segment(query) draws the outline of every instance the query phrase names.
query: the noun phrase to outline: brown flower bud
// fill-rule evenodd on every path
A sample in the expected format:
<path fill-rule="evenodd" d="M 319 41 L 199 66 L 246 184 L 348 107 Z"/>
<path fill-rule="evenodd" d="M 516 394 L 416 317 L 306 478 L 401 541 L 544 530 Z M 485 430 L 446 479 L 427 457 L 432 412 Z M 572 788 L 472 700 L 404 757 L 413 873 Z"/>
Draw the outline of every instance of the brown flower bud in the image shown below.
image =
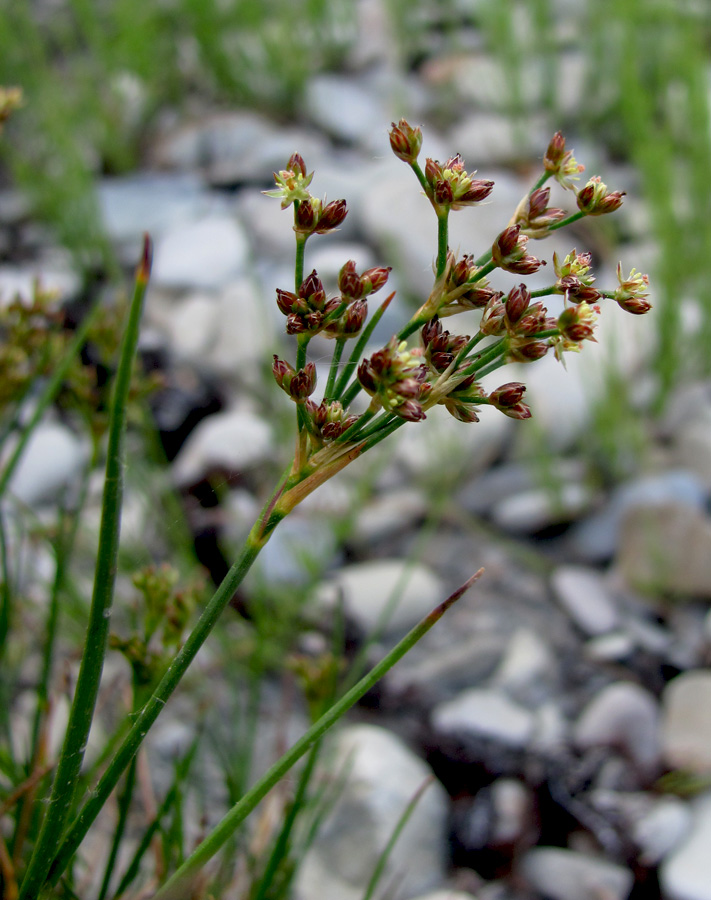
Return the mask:
<path fill-rule="evenodd" d="M 345 200 L 341 199 L 328 203 L 323 209 L 319 218 L 316 229 L 316 233 L 322 234 L 335 229 L 342 224 L 347 214 L 347 206 Z"/>
<path fill-rule="evenodd" d="M 306 168 L 305 163 L 301 155 L 297 152 L 294 152 L 287 163 L 286 169 L 296 174 L 300 174 L 302 177 L 306 177 Z"/>
<path fill-rule="evenodd" d="M 364 287 L 361 278 L 357 273 L 355 260 L 348 260 L 340 270 L 338 278 L 338 286 L 341 293 L 344 297 L 355 299 L 359 299 L 363 294 Z"/>
<path fill-rule="evenodd" d="M 300 202 L 296 209 L 294 229 L 300 233 L 311 234 L 314 230 L 319 220 L 321 204 L 318 199 L 311 197 Z"/>
<path fill-rule="evenodd" d="M 520 402 L 526 390 L 526 385 L 516 382 L 511 382 L 499 387 L 488 395 L 488 399 L 491 404 L 498 408 L 513 406 Z"/>
<path fill-rule="evenodd" d="M 617 300 L 618 305 L 624 310 L 632 314 L 639 315 L 647 313 L 652 308 L 652 304 L 643 298 L 635 296 L 631 296 L 627 297 L 622 297 Z"/>
<path fill-rule="evenodd" d="M 452 203 L 454 199 L 454 195 L 451 185 L 445 180 L 435 182 L 433 195 L 435 203 L 439 205 L 448 205 Z"/>
<path fill-rule="evenodd" d="M 404 402 L 393 408 L 393 412 L 405 420 L 414 422 L 424 420 L 426 416 L 421 404 L 416 400 L 407 398 Z"/>
<path fill-rule="evenodd" d="M 315 389 L 316 385 L 316 368 L 314 362 L 308 362 L 304 368 L 296 372 L 292 377 L 289 386 L 289 393 L 294 400 L 302 400 L 311 395 Z"/>
<path fill-rule="evenodd" d="M 599 176 L 595 176 L 577 193 L 577 204 L 580 210 L 589 215 L 603 215 L 614 211 L 621 206 L 625 192 L 608 192 L 606 185 L 600 181 Z"/>
<path fill-rule="evenodd" d="M 294 305 L 298 299 L 296 294 L 277 288 L 276 292 L 277 296 L 277 304 L 279 309 L 284 315 L 288 315 L 294 311 Z"/>
<path fill-rule="evenodd" d="M 500 298 L 502 294 L 497 294 L 488 302 L 484 310 L 480 324 L 480 331 L 484 334 L 492 336 L 504 335 L 505 329 L 506 308 Z"/>
<path fill-rule="evenodd" d="M 530 303 L 531 296 L 525 284 L 521 283 L 510 290 L 505 303 L 507 316 L 509 323 L 514 324 L 518 322 L 526 311 Z"/>
<path fill-rule="evenodd" d="M 371 268 L 362 273 L 361 280 L 364 286 L 366 295 L 377 292 L 387 281 L 392 267 L 384 267 L 380 266 Z"/>
<path fill-rule="evenodd" d="M 437 161 L 429 158 L 426 160 L 425 171 L 425 177 L 432 188 L 438 181 L 442 180 L 443 170 L 441 164 Z"/>
<path fill-rule="evenodd" d="M 421 149 L 422 143 L 422 133 L 419 127 L 413 127 L 402 117 L 397 125 L 393 122 L 389 135 L 391 148 L 396 156 L 408 164 L 412 164 L 416 161 Z"/>

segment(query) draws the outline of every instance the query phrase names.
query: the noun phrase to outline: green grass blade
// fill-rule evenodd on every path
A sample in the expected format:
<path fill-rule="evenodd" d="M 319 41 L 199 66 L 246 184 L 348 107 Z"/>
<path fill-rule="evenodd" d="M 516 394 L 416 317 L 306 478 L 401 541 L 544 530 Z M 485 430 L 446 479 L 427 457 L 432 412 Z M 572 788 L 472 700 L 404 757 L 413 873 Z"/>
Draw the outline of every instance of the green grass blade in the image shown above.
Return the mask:
<path fill-rule="evenodd" d="M 123 485 L 124 443 L 128 397 L 133 363 L 137 348 L 141 315 L 150 269 L 150 241 L 146 235 L 143 257 L 137 272 L 134 293 L 122 342 L 111 408 L 105 481 L 94 587 L 85 644 L 64 743 L 59 759 L 46 816 L 21 888 L 19 900 L 33 900 L 38 896 L 62 837 L 76 788 L 92 722 L 106 649 L 117 562 Z"/>
<path fill-rule="evenodd" d="M 322 716 L 268 771 L 226 815 L 216 827 L 161 889 L 154 896 L 153 900 L 180 900 L 189 894 L 189 886 L 201 869 L 220 849 L 264 797 L 314 744 L 412 648 L 483 573 L 481 569 L 460 588 L 451 595 L 422 620 L 363 678 Z"/>

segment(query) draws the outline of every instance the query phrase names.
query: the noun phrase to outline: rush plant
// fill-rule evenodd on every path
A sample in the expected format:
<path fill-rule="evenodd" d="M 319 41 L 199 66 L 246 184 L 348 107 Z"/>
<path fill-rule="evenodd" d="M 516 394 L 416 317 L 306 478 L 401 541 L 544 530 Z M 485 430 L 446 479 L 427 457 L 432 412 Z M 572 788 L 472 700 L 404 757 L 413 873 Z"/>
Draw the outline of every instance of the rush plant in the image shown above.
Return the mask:
<path fill-rule="evenodd" d="M 0 836 L 0 860 L 5 896 L 27 900 L 59 896 L 78 849 L 125 772 L 130 773 L 139 748 L 248 571 L 276 528 L 306 497 L 402 427 L 421 428 L 434 406 L 441 406 L 464 426 L 476 426 L 480 407 L 491 406 L 513 419 L 530 418 L 523 382 L 505 381 L 493 389 L 483 387 L 484 378 L 511 363 L 532 363 L 551 352 L 561 361 L 595 338 L 595 323 L 603 305 L 613 303 L 636 315 L 649 310 L 647 276 L 618 267 L 618 284 L 607 291 L 596 287 L 589 254 L 572 249 L 563 259 L 553 254 L 549 286 L 531 292 L 524 279 L 547 263 L 531 253 L 531 244 L 583 217 L 610 214 L 623 203 L 623 192 L 609 190 L 598 176 L 577 187 L 583 169 L 558 133 L 545 151 L 541 175 L 517 206 L 507 227 L 477 252 L 456 255 L 448 244 L 449 215 L 484 201 L 495 187 L 492 181 L 473 177 L 460 157 L 420 163 L 422 132 L 403 119 L 389 131 L 393 153 L 410 167 L 439 224 L 432 289 L 419 308 L 382 348 L 369 347 L 372 332 L 394 295 L 388 295 L 375 310 L 368 309 L 374 295 L 386 286 L 390 270 L 382 265 L 359 272 L 354 261 L 345 261 L 338 279 L 338 292 L 330 298 L 317 272 L 305 268 L 306 247 L 314 236 L 335 231 L 348 213 L 345 201 L 324 202 L 309 191 L 313 176 L 298 152 L 293 154 L 267 194 L 292 211 L 295 240 L 294 283 L 277 291 L 276 301 L 293 345 L 293 362 L 274 356 L 273 373 L 277 384 L 295 406 L 295 453 L 248 535 L 242 551 L 176 651 L 179 638 L 191 616 L 191 605 L 173 596 L 170 579 L 151 571 L 137 582 L 150 608 L 150 634 L 162 629 L 165 657 L 150 664 L 164 666 L 157 678 L 146 676 L 139 704 L 111 748 L 98 781 L 84 794 L 78 791 L 85 750 L 95 710 L 109 634 L 120 529 L 126 414 L 142 306 L 149 281 L 151 249 L 146 237 L 119 356 L 110 414 L 103 509 L 95 580 L 81 665 L 66 733 L 48 796 L 23 787 L 41 819 L 28 860 L 12 866 Z M 156 900 L 192 897 L 202 870 L 272 787 L 436 622 L 478 577 L 477 573 L 410 632 L 378 665 L 328 708 L 282 758 L 240 798 L 190 856 L 151 883 Z M 309 358 L 310 341 L 317 335 L 332 339 L 333 352 L 324 390 L 317 395 L 316 363 Z M 557 181 L 573 200 L 571 211 L 550 206 L 550 180 Z M 507 293 L 491 287 L 486 277 L 498 268 L 517 277 Z M 134 653 L 134 673 L 146 672 L 140 644 L 113 639 L 112 646 Z M 442 323 L 454 315 L 466 317 L 471 334 L 450 333 Z M 557 297 L 563 310 L 550 316 L 541 298 Z M 119 802 L 124 817 L 130 791 L 125 787 Z M 119 896 L 108 891 L 110 868 L 100 896 Z M 46 772 L 30 774 L 36 786 Z M 120 893 L 130 884 L 123 875 Z"/>

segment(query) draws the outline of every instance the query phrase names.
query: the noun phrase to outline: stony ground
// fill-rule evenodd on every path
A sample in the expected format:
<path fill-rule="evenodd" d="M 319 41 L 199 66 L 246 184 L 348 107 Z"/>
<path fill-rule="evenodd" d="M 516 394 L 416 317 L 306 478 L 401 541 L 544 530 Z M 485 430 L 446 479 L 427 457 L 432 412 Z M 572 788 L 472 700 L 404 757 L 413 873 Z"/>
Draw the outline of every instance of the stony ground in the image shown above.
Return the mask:
<path fill-rule="evenodd" d="M 351 772 L 341 799 L 300 871 L 296 894 L 304 900 L 358 900 L 400 814 L 430 773 L 435 774 L 396 846 L 382 882 L 398 897 L 425 900 L 602 900 L 706 900 L 711 897 L 711 794 L 704 789 L 711 771 L 711 384 L 688 384 L 652 432 L 645 459 L 621 482 L 603 482 L 579 448 L 602 385 L 606 340 L 615 335 L 615 357 L 624 377 L 644 379 L 652 325 L 609 313 L 596 351 L 572 360 L 567 373 L 551 358 L 525 372 L 535 419 L 549 449 L 543 463 L 525 458 L 524 424 L 494 414 L 469 427 L 442 416 L 404 430 L 371 474 L 365 500 L 352 517 L 363 477 L 344 477 L 326 497 L 317 496 L 276 532 L 260 561 L 261 579 L 278 586 L 305 579 L 304 555 L 322 576 L 312 602 L 325 614 L 341 596 L 355 643 L 378 627 L 380 636 L 367 652 L 374 658 L 481 565 L 487 575 L 356 712 L 333 748 L 335 771 L 348 758 Z M 156 411 L 177 488 L 194 499 L 190 519 L 197 532 L 219 531 L 222 547 L 235 546 L 257 510 L 263 467 L 286 459 L 281 400 L 263 376 L 283 326 L 273 289 L 291 284 L 293 237 L 287 215 L 260 193 L 295 149 L 315 171 L 314 192 L 348 200 L 349 215 L 340 232 L 310 246 L 307 265 L 332 280 L 346 258 L 362 267 L 389 263 L 400 296 L 376 337 L 387 341 L 409 296 L 427 293 L 437 225 L 410 172 L 388 153 L 387 127 L 403 106 L 414 122 L 434 119 L 438 79 L 446 77 L 463 93 L 492 83 L 494 62 L 481 53 L 441 61 L 438 69 L 402 76 L 376 44 L 353 76 L 317 76 L 309 86 L 296 123 L 287 127 L 250 110 L 210 111 L 158 127 L 145 168 L 129 178 L 99 180 L 99 196 L 108 233 L 125 263 L 134 261 L 143 231 L 151 232 L 157 249 L 142 346 L 161 359 L 168 382 Z M 534 114 L 521 144 L 512 122 L 477 90 L 449 128 L 426 127 L 425 153 L 441 159 L 457 152 L 496 184 L 490 205 L 455 217 L 452 245 L 480 253 L 507 221 L 556 125 Z M 555 238 L 545 255 L 595 244 L 600 284 L 613 281 L 617 256 L 647 272 L 654 258 L 631 170 L 603 159 L 600 149 L 572 142 L 578 157 L 598 161 L 607 182 L 631 191 L 621 215 L 627 242 L 611 254 L 591 227 Z M 0 293 L 24 289 L 36 272 L 70 299 L 79 283 L 64 255 L 27 220 L 21 199 L 9 192 L 0 201 L 0 226 L 33 262 L 0 265 Z M 87 450 L 64 424 L 51 421 L 40 429 L 13 484 L 15 495 L 38 508 L 78 471 Z M 217 509 L 199 508 L 197 488 L 212 476 L 232 485 Z M 140 498 L 129 498 L 128 538 L 141 538 Z M 181 740 L 181 722 L 167 713 L 163 741 Z M 204 558 L 217 571 L 224 562 L 205 543 Z M 335 524 L 351 516 L 344 543 L 335 539 Z"/>

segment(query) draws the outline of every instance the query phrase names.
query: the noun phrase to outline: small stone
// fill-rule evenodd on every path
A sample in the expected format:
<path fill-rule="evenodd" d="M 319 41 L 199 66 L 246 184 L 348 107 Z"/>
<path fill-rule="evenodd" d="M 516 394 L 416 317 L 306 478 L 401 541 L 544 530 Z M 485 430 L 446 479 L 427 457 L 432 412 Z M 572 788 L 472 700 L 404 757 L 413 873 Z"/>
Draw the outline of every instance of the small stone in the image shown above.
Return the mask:
<path fill-rule="evenodd" d="M 538 700 L 549 691 L 551 678 L 557 672 L 549 646 L 535 631 L 521 628 L 516 630 L 511 637 L 505 654 L 492 680 L 493 684 L 505 689 L 519 700 L 527 699 L 531 702 Z"/>
<path fill-rule="evenodd" d="M 551 585 L 558 600 L 574 622 L 582 631 L 591 636 L 601 635 L 611 631 L 619 624 L 618 611 L 602 577 L 596 571 L 575 566 L 561 566 L 556 569 L 551 578 Z"/>
<path fill-rule="evenodd" d="M 212 472 L 218 471 L 236 474 L 260 465 L 270 458 L 273 445 L 271 429 L 264 419 L 244 409 L 236 408 L 209 416 L 202 420 L 191 433 L 173 463 L 173 475 L 177 485 L 186 486 L 197 483 Z"/>
<path fill-rule="evenodd" d="M 656 799 L 652 802 L 651 808 L 634 822 L 631 834 L 640 851 L 640 862 L 647 866 L 657 865 L 679 845 L 691 827 L 691 812 L 688 804 L 678 798 L 669 796 Z"/>
<path fill-rule="evenodd" d="M 592 492 L 586 485 L 578 483 L 569 483 L 552 490 L 538 489 L 505 498 L 492 509 L 492 519 L 500 527 L 514 533 L 534 533 L 548 527 L 569 522 L 581 516 L 590 508 L 593 498 Z"/>
<path fill-rule="evenodd" d="M 693 473 L 707 489 L 711 489 L 711 417 L 708 419 L 692 420 L 685 423 L 676 433 L 672 449 L 673 455 L 679 466 Z"/>
<path fill-rule="evenodd" d="M 599 900 L 603 897 L 607 900 L 626 900 L 634 881 L 634 875 L 630 870 L 602 859 L 571 850 L 552 847 L 534 847 L 524 855 L 520 869 L 522 874 L 536 891 L 552 900 Z"/>
<path fill-rule="evenodd" d="M 178 288 L 219 288 L 243 272 L 249 251 L 245 233 L 233 217 L 215 214 L 174 228 L 156 241 L 152 278 L 157 285 Z"/>
<path fill-rule="evenodd" d="M 403 634 L 418 622 L 445 598 L 447 594 L 444 585 L 437 575 L 424 565 L 403 560 L 379 560 L 348 565 L 342 568 L 333 580 L 320 586 L 316 593 L 316 603 L 331 609 L 341 597 L 347 614 L 367 636 L 380 629 L 389 636 Z"/>
<path fill-rule="evenodd" d="M 387 116 L 384 112 L 381 98 L 350 77 L 328 74 L 322 74 L 312 77 L 306 86 L 304 98 L 304 113 L 323 130 L 339 139 L 354 143 L 367 144 L 372 140 L 373 122 L 388 121 Z M 386 145 L 383 141 L 383 151 Z"/>
<path fill-rule="evenodd" d="M 466 739 L 467 736 L 492 739 L 514 748 L 523 748 L 528 744 L 533 734 L 535 721 L 533 713 L 529 710 L 512 701 L 503 692 L 493 689 L 473 688 L 460 694 L 452 700 L 439 705 L 433 710 L 432 723 L 436 731 Z"/>
<path fill-rule="evenodd" d="M 573 527 L 571 541 L 576 556 L 591 562 L 601 562 L 612 558 L 617 551 L 621 536 L 622 521 L 630 510 L 639 507 L 657 506 L 672 502 L 681 503 L 694 509 L 703 510 L 705 505 L 705 488 L 696 476 L 682 470 L 672 470 L 653 476 L 641 478 L 621 485 L 614 489 L 605 509 L 587 518 Z"/>
<path fill-rule="evenodd" d="M 57 422 L 41 422 L 33 431 L 10 480 L 8 488 L 10 494 L 27 506 L 36 507 L 56 501 L 67 489 L 78 486 L 78 480 L 88 460 L 90 451 L 87 443 L 79 438 L 67 427 Z"/>
<path fill-rule="evenodd" d="M 708 851 L 711 844 L 711 793 L 705 793 L 694 800 L 691 805 L 692 819 L 688 834 L 663 862 L 659 871 L 659 878 L 663 896 L 667 900 L 711 900 L 711 856 Z"/>
<path fill-rule="evenodd" d="M 574 732 L 574 743 L 581 749 L 604 746 L 622 750 L 640 769 L 644 778 L 650 777 L 656 773 L 660 759 L 659 726 L 659 713 L 656 700 L 653 695 L 638 685 L 626 682 L 616 682 L 598 692 L 583 711 L 575 725 Z"/>
<path fill-rule="evenodd" d="M 484 166 L 515 164 L 540 152 L 540 148 L 546 146 L 551 136 L 542 117 L 530 118 L 524 123 L 503 113 L 479 111 L 457 123 L 450 133 L 449 138 L 450 142 L 466 160 L 480 169 Z"/>
<path fill-rule="evenodd" d="M 390 492 L 374 498 L 361 508 L 356 517 L 352 539 L 360 544 L 372 544 L 414 525 L 427 515 L 428 504 L 425 496 L 416 489 L 409 488 Z"/>
<path fill-rule="evenodd" d="M 711 669 L 684 672 L 670 681 L 662 693 L 662 719 L 661 736 L 664 759 L 669 768 L 686 770 L 701 775 L 711 774 Z"/>
<path fill-rule="evenodd" d="M 356 725 L 344 729 L 337 737 L 332 770 L 342 781 L 334 808 L 321 825 L 316 840 L 298 868 L 296 895 L 303 900 L 362 900 L 364 891 L 398 821 L 418 790 L 425 789 L 388 857 L 381 884 L 389 884 L 397 877 L 398 889 L 403 897 L 412 897 L 438 887 L 444 880 L 446 838 L 447 796 L 441 785 L 432 779 L 431 770 L 400 739 L 384 729 L 369 725 Z"/>
<path fill-rule="evenodd" d="M 669 502 L 663 505 L 633 509 L 625 516 L 616 560 L 627 582 L 633 587 L 654 593 L 667 592 L 677 595 L 711 598 L 711 517 L 695 509 L 678 502 Z"/>
<path fill-rule="evenodd" d="M 635 642 L 629 634 L 619 631 L 613 631 L 588 640 L 585 644 L 583 650 L 586 658 L 595 662 L 625 661 L 635 651 Z"/>

